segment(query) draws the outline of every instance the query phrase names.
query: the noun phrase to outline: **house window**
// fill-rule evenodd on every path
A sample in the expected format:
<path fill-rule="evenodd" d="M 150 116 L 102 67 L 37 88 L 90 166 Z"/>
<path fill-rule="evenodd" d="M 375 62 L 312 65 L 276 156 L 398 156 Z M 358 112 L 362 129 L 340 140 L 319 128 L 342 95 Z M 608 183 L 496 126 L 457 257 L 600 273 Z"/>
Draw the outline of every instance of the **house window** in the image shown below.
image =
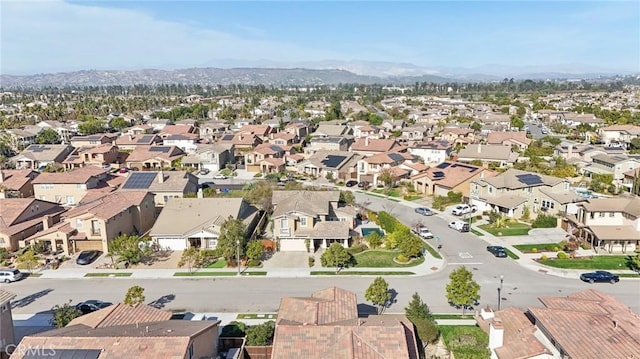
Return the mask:
<path fill-rule="evenodd" d="M 615 215 L 615 213 L 613 212 L 609 212 L 609 217 L 614 217 Z"/>
<path fill-rule="evenodd" d="M 72 196 L 66 196 L 66 200 L 67 204 L 74 204 L 75 202 L 74 197 Z"/>
<path fill-rule="evenodd" d="M 281 220 L 280 227 L 283 228 L 288 228 L 288 220 L 286 218 L 282 218 Z"/>
<path fill-rule="evenodd" d="M 82 219 L 76 219 L 76 228 L 82 228 L 83 223 Z"/>
<path fill-rule="evenodd" d="M 489 186 L 489 193 L 493 193 L 493 187 Z"/>
<path fill-rule="evenodd" d="M 305 217 L 300 217 L 300 224 L 301 226 L 306 227 L 307 225 L 307 218 Z"/>
<path fill-rule="evenodd" d="M 599 212 L 599 217 L 605 217 L 605 212 Z"/>

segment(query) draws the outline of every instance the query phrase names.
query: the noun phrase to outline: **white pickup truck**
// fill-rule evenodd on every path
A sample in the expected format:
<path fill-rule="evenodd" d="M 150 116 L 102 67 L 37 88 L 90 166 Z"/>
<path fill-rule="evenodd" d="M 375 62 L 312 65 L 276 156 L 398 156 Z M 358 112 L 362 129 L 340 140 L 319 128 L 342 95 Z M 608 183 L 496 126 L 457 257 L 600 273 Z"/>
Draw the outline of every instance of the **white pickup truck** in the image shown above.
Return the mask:
<path fill-rule="evenodd" d="M 417 226 L 413 228 L 413 232 L 419 236 L 425 239 L 430 239 L 434 237 L 434 236 L 430 230 L 426 227 L 421 225 L 417 225 Z"/>

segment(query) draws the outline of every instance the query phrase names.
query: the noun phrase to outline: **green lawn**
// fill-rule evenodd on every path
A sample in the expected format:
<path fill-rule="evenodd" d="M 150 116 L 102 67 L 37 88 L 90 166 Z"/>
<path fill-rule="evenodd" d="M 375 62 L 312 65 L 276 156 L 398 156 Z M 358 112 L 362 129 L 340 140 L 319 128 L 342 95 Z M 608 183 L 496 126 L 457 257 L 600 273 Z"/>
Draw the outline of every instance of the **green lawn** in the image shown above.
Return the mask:
<path fill-rule="evenodd" d="M 88 273 L 83 277 L 128 277 L 132 275 L 132 273 L 130 272 L 113 272 L 111 273 Z"/>
<path fill-rule="evenodd" d="M 640 278 L 640 273 L 621 273 L 617 275 L 622 278 Z"/>
<path fill-rule="evenodd" d="M 394 267 L 409 267 L 418 265 L 425 261 L 423 257 L 418 258 L 406 264 L 402 264 L 396 263 L 393 259 L 400 254 L 396 251 L 376 250 L 369 250 L 354 255 L 356 262 L 355 268 L 356 267 L 375 268 Z"/>
<path fill-rule="evenodd" d="M 403 275 L 414 275 L 414 272 L 404 271 L 395 271 L 397 272 L 389 271 L 374 271 L 370 272 L 360 271 L 341 271 L 337 273 L 334 271 L 313 271 L 309 273 L 313 276 L 326 275 L 373 275 L 380 276 Z"/>
<path fill-rule="evenodd" d="M 474 319 L 473 315 L 452 314 L 445 313 L 443 314 L 432 314 L 433 318 L 434 319 L 438 320 L 438 319 L 442 320 L 451 319 Z"/>
<path fill-rule="evenodd" d="M 214 262 L 210 263 L 205 266 L 205 268 L 224 268 L 227 266 L 227 262 L 225 260 L 221 259 Z"/>
<path fill-rule="evenodd" d="M 506 223 L 504 228 L 500 228 L 496 229 L 490 224 L 480 225 L 479 227 L 487 232 L 491 233 L 495 236 L 506 236 L 527 235 L 531 227 L 526 224 L 515 222 Z"/>
<path fill-rule="evenodd" d="M 263 313 L 259 314 L 255 313 L 241 313 L 239 314 L 238 314 L 236 319 L 276 319 L 277 315 L 276 313 Z"/>
<path fill-rule="evenodd" d="M 181 277 L 189 277 L 196 276 L 194 277 L 207 276 L 235 276 L 238 274 L 235 272 L 194 272 L 188 273 L 190 272 L 177 272 L 172 276 Z"/>
<path fill-rule="evenodd" d="M 524 253 L 535 253 L 534 248 L 539 252 L 556 252 L 562 249 L 558 243 L 540 243 L 538 244 L 521 244 L 512 246 Z"/>
<path fill-rule="evenodd" d="M 422 196 L 418 195 L 408 195 L 403 198 L 403 199 L 409 201 L 414 201 L 422 198 Z"/>
<path fill-rule="evenodd" d="M 616 255 L 605 255 L 603 256 L 595 256 L 591 258 L 563 259 L 552 259 L 538 260 L 539 263 L 556 268 L 571 269 L 583 269 L 606 270 L 624 270 L 629 269 L 627 265 L 627 260 L 628 256 Z"/>
<path fill-rule="evenodd" d="M 484 236 L 484 234 L 483 233 L 473 229 L 470 230 L 474 235 L 479 236 Z"/>
<path fill-rule="evenodd" d="M 515 260 L 518 260 L 520 257 L 511 251 L 507 248 L 505 248 L 505 250 L 509 258 L 511 258 Z"/>
<path fill-rule="evenodd" d="M 450 326 L 442 325 L 438 327 L 446 347 L 458 358 L 489 359 L 491 354 L 487 348 L 488 344 L 488 336 L 483 330 L 476 326 Z"/>
<path fill-rule="evenodd" d="M 383 188 L 381 189 L 376 189 L 371 192 L 373 192 L 379 194 L 381 194 L 387 196 L 387 195 L 393 197 L 400 197 L 401 194 L 400 193 L 397 189 L 393 189 L 389 190 Z"/>

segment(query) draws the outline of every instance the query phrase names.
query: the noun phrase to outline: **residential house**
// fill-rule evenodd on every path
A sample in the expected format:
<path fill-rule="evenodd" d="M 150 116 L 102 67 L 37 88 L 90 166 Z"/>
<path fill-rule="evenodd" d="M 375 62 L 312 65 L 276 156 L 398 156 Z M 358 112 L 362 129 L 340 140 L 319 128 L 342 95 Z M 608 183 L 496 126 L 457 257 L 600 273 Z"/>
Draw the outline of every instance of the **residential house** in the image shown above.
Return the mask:
<path fill-rule="evenodd" d="M 448 127 L 443 130 L 439 135 L 440 140 L 446 141 L 452 143 L 454 146 L 458 144 L 462 145 L 466 145 L 475 142 L 476 138 L 473 130 L 466 128 Z"/>
<path fill-rule="evenodd" d="M 218 357 L 218 342 L 219 320 L 203 320 L 199 321 L 179 320 L 170 320 L 171 313 L 145 305 L 130 306 L 123 304 L 117 304 L 77 318 L 64 327 L 23 337 L 11 358 L 30 359 L 35 348 L 47 348 L 45 353 L 54 352 L 57 358 L 114 359 L 132 358 L 143 359 L 172 358 L 197 359 Z"/>
<path fill-rule="evenodd" d="M 384 120 L 381 125 L 384 128 L 388 131 L 395 131 L 402 130 L 406 125 L 405 121 L 401 119 L 394 119 L 390 118 L 385 120 Z M 385 117 L 389 117 L 388 115 Z"/>
<path fill-rule="evenodd" d="M 385 133 L 383 128 L 378 126 L 370 125 L 367 123 L 366 125 L 352 126 L 354 138 L 362 138 L 366 137 L 372 139 L 385 138 Z"/>
<path fill-rule="evenodd" d="M 599 132 L 605 144 L 617 143 L 622 144 L 627 148 L 628 148 L 632 139 L 640 137 L 640 126 L 637 126 L 628 124 L 626 125 L 614 125 L 606 127 L 600 128 Z"/>
<path fill-rule="evenodd" d="M 564 159 L 570 162 L 579 163 L 586 165 L 592 163 L 592 158 L 597 155 L 605 155 L 608 153 L 603 148 L 566 141 L 564 141 L 555 147 L 554 152 L 554 156 L 562 157 Z"/>
<path fill-rule="evenodd" d="M 401 129 L 401 133 L 400 140 L 409 143 L 413 143 L 424 140 L 430 132 L 431 128 L 423 125 L 414 125 L 412 126 L 405 127 Z"/>
<path fill-rule="evenodd" d="M 300 121 L 301 122 L 294 122 L 287 125 L 284 130 L 285 132 L 292 133 L 298 136 L 298 138 L 303 139 L 308 135 L 310 134 L 310 128 L 308 124 L 308 123 Z"/>
<path fill-rule="evenodd" d="M 47 228 L 60 221 L 61 214 L 65 211 L 65 208 L 55 203 L 40 200 L 32 198 L 12 198 L 10 199 L 0 199 L 0 248 L 4 248 L 10 251 L 16 251 L 19 247 L 19 242 L 38 232 Z"/>
<path fill-rule="evenodd" d="M 35 171 L 27 169 L 25 170 L 4 170 L 0 169 L 0 199 L 5 198 L 27 198 L 34 195 L 32 180 L 40 174 Z"/>
<path fill-rule="evenodd" d="M 576 238 L 590 243 L 596 251 L 602 249 L 611 252 L 633 253 L 635 249 L 640 249 L 640 198 L 636 196 L 622 197 L 589 199 L 577 205 L 577 213 L 565 216 L 563 226 L 568 233 Z"/>
<path fill-rule="evenodd" d="M 135 170 L 146 170 L 167 168 L 174 167 L 174 161 L 177 161 L 185 155 L 185 152 L 175 146 L 152 146 L 148 147 L 138 147 L 126 158 L 126 166 Z"/>
<path fill-rule="evenodd" d="M 161 248 L 180 251 L 193 247 L 201 249 L 215 249 L 221 233 L 221 227 L 229 218 L 238 219 L 243 222 L 247 230 L 246 234 L 247 238 L 253 237 L 260 219 L 260 212 L 241 198 L 173 198 L 168 201 L 159 216 L 149 234 L 153 242 Z"/>
<path fill-rule="evenodd" d="M 337 137 L 351 135 L 353 134 L 353 130 L 345 125 L 334 125 L 325 123 L 321 123 L 317 128 L 311 135 L 313 137 Z"/>
<path fill-rule="evenodd" d="M 410 169 L 400 167 L 406 162 L 414 162 L 414 156 L 408 153 L 390 152 L 369 156 L 365 156 L 356 162 L 357 174 L 357 180 L 360 182 L 370 182 L 373 186 L 392 185 L 381 182 L 380 177 L 384 171 L 388 171 L 391 175 L 393 180 L 393 184 L 395 184 L 401 179 L 410 177 Z"/>
<path fill-rule="evenodd" d="M 263 143 L 268 141 L 272 133 L 275 133 L 275 130 L 271 127 L 267 125 L 258 125 L 248 124 L 241 127 L 237 132 L 247 135 L 256 135 Z"/>
<path fill-rule="evenodd" d="M 119 149 L 124 150 L 130 151 L 140 147 L 145 148 L 152 146 L 158 146 L 163 144 L 163 140 L 160 136 L 153 134 L 123 134 L 117 138 L 115 142 Z"/>
<path fill-rule="evenodd" d="M 155 194 L 155 202 L 156 206 L 161 207 L 165 205 L 170 198 L 183 198 L 185 195 L 198 193 L 198 178 L 194 175 L 185 171 L 170 171 L 148 172 L 134 172 L 130 173 L 118 190 L 124 192 L 145 190 Z"/>
<path fill-rule="evenodd" d="M 241 152 L 251 150 L 257 146 L 263 143 L 263 141 L 258 135 L 254 134 L 241 132 L 234 135 L 232 134 L 225 134 L 220 138 L 219 143 L 229 143 L 233 144 L 236 149 Z"/>
<path fill-rule="evenodd" d="M 518 359 L 607 358 L 634 358 L 640 351 L 640 316 L 632 311 L 629 307 L 612 296 L 593 289 L 587 289 L 564 297 L 538 297 L 544 307 L 531 307 L 525 312 L 515 308 L 507 308 L 493 312 L 490 308 L 483 308 L 476 318 L 477 324 L 489 335 L 489 347 L 492 359 Z M 580 338 L 598 338 L 598 340 L 582 339 Z"/>
<path fill-rule="evenodd" d="M 155 132 L 159 132 L 163 130 L 168 125 L 172 124 L 172 121 L 169 119 L 163 119 L 157 118 L 155 119 L 151 119 L 146 122 L 146 124 L 152 127 L 154 133 Z"/>
<path fill-rule="evenodd" d="M 582 172 L 588 177 L 590 177 L 594 174 L 609 174 L 613 176 L 613 183 L 617 186 L 622 185 L 623 180 L 625 177 L 624 173 L 640 167 L 640 161 L 636 159 L 627 157 L 622 155 L 614 155 L 612 156 L 604 154 L 599 154 L 592 157 L 592 163 L 582 168 Z"/>
<path fill-rule="evenodd" d="M 416 191 L 422 193 L 429 195 L 442 196 L 447 196 L 448 192 L 457 192 L 462 194 L 464 198 L 469 199 L 471 183 L 476 180 L 494 176 L 495 173 L 485 168 L 466 164 L 446 161 L 441 163 L 434 167 L 430 168 L 424 172 L 410 178 Z"/>
<path fill-rule="evenodd" d="M 76 131 L 75 131 L 69 126 L 63 123 L 58 121 L 47 120 L 45 121 L 41 121 L 35 124 L 42 129 L 53 129 L 59 136 L 61 140 L 65 143 L 69 143 L 71 138 L 76 135 Z"/>
<path fill-rule="evenodd" d="M 14 333 L 11 301 L 17 296 L 15 294 L 4 289 L 0 288 L 0 359 L 8 359 L 11 350 L 16 343 Z"/>
<path fill-rule="evenodd" d="M 194 153 L 198 147 L 199 135 L 192 133 L 187 133 L 183 134 L 176 134 L 167 136 L 163 138 L 163 146 L 176 146 L 182 150 L 186 153 Z"/>
<path fill-rule="evenodd" d="M 326 249 L 334 242 L 339 243 L 345 247 L 349 247 L 349 242 L 355 219 L 355 208 L 339 203 L 340 191 L 309 191 L 298 190 L 294 191 L 273 191 L 272 202 L 274 206 L 274 210 L 271 216 L 273 233 L 273 238 L 280 242 L 280 251 L 306 251 L 305 239 L 310 242 L 310 249 L 316 250 L 320 248 Z"/>
<path fill-rule="evenodd" d="M 569 181 L 565 179 L 513 169 L 508 170 L 496 176 L 482 178 L 471 182 L 470 204 L 478 206 L 479 211 L 491 210 L 512 218 L 519 218 L 523 216 L 527 207 L 531 218 L 535 218 L 540 212 L 555 214 L 575 213 L 576 209 L 575 203 L 579 202 L 583 199 L 576 194 L 569 191 Z"/>
<path fill-rule="evenodd" d="M 146 124 L 141 124 L 143 125 L 137 125 L 123 129 L 122 132 L 124 134 L 136 136 L 141 136 L 147 134 L 152 134 L 154 130 L 153 129 L 150 125 Z"/>
<path fill-rule="evenodd" d="M 573 127 L 577 126 L 581 124 L 587 124 L 593 126 L 599 126 L 603 124 L 604 120 L 596 117 L 594 114 L 582 114 L 570 112 L 565 112 L 567 113 L 563 113 L 560 119 L 560 123 L 568 126 Z"/>
<path fill-rule="evenodd" d="M 409 146 L 408 151 L 409 153 L 422 159 L 425 164 L 438 164 L 448 160 L 451 156 L 453 149 L 452 143 L 442 140 L 435 140 L 430 142 L 420 142 Z"/>
<path fill-rule="evenodd" d="M 12 129 L 7 129 L 3 131 L 8 135 L 8 144 L 10 148 L 14 151 L 19 151 L 35 143 L 38 132 L 32 130 L 28 130 L 20 128 L 16 128 Z"/>
<path fill-rule="evenodd" d="M 276 173 L 284 171 L 286 164 L 286 155 L 292 148 L 282 147 L 268 143 L 260 144 L 252 151 L 246 154 L 244 161 L 246 170 L 250 172 L 269 173 Z"/>
<path fill-rule="evenodd" d="M 339 136 L 332 136 L 324 137 L 320 136 L 318 137 L 313 137 L 310 142 L 308 146 L 304 149 L 306 154 L 313 154 L 319 151 L 347 151 L 350 143 L 350 141 L 343 137 Z"/>
<path fill-rule="evenodd" d="M 246 126 L 255 124 L 255 120 L 254 119 L 244 118 L 238 118 L 234 120 L 233 121 L 233 130 L 238 130 Z"/>
<path fill-rule="evenodd" d="M 226 132 L 231 130 L 230 126 L 224 121 L 220 120 L 214 120 L 212 121 L 208 121 L 200 124 L 199 129 L 199 134 L 201 138 L 204 138 L 214 140 L 218 139 L 222 134 Z"/>
<path fill-rule="evenodd" d="M 233 144 L 200 144 L 195 151 L 182 158 L 181 162 L 182 166 L 193 167 L 199 170 L 206 169 L 215 172 L 222 170 L 229 164 L 233 163 L 235 155 L 235 149 Z"/>
<path fill-rule="evenodd" d="M 87 203 L 81 205 L 65 213 L 58 224 L 52 225 L 33 235 L 21 242 L 21 247 L 37 242 L 44 242 L 47 247 L 62 252 L 67 256 L 85 250 L 98 250 L 108 254 L 111 241 L 121 235 L 141 235 L 147 232 L 153 224 L 156 217 L 154 195 L 144 190 L 140 190 L 133 192 L 114 192 Z"/>
<path fill-rule="evenodd" d="M 380 139 L 358 138 L 351 146 L 350 151 L 358 153 L 365 156 L 375 155 L 375 154 L 391 152 L 403 152 L 407 150 L 407 147 L 400 144 L 394 139 Z"/>
<path fill-rule="evenodd" d="M 357 358 L 396 358 L 417 359 L 419 355 L 416 336 L 413 325 L 404 315 L 370 315 L 364 318 L 359 315 L 357 300 L 355 293 L 336 287 L 330 287 L 313 293 L 308 297 L 283 297 L 280 303 L 273 342 L 272 359 L 334 359 Z"/>
<path fill-rule="evenodd" d="M 485 165 L 493 164 L 499 167 L 504 167 L 512 164 L 516 162 L 519 156 L 517 152 L 513 152 L 511 146 L 499 145 L 493 145 L 481 144 L 470 144 L 458 151 L 457 160 L 463 162 L 481 161 Z"/>
<path fill-rule="evenodd" d="M 635 191 L 634 190 L 634 182 L 638 187 L 640 176 L 640 168 L 636 168 L 636 169 L 631 170 L 624 173 L 624 177 L 621 185 L 623 189 L 629 192 Z M 635 190 L 638 191 L 637 187 Z M 638 194 L 637 192 L 634 194 Z"/>
<path fill-rule="evenodd" d="M 313 154 L 306 160 L 301 163 L 298 167 L 299 171 L 316 177 L 331 178 L 345 181 L 351 179 L 357 178 L 356 169 L 356 162 L 362 158 L 362 156 L 352 152 L 344 151 L 318 151 Z"/>
<path fill-rule="evenodd" d="M 63 162 L 72 151 L 74 147 L 60 144 L 62 145 L 29 145 L 26 149 L 16 156 L 15 156 L 10 159 L 15 165 L 17 169 L 31 169 L 35 170 L 42 169 L 48 165 L 56 163 L 61 165 Z"/>
<path fill-rule="evenodd" d="M 95 166 L 104 166 L 117 163 L 120 157 L 119 151 L 117 146 L 110 144 L 105 144 L 92 147 L 85 147 L 75 148 L 63 162 L 65 169 L 70 170 L 81 167 L 94 165 Z"/>
<path fill-rule="evenodd" d="M 485 112 L 483 113 L 479 113 L 474 115 L 474 119 L 480 121 L 483 125 L 495 127 L 500 128 L 504 128 L 509 129 L 511 121 L 511 116 L 507 114 L 500 113 L 494 112 Z"/>
<path fill-rule="evenodd" d="M 89 191 L 105 186 L 104 180 L 107 178 L 107 171 L 101 167 L 93 166 L 87 166 L 68 172 L 64 172 L 42 173 L 32 181 L 34 188 L 34 196 L 39 199 L 48 201 L 68 206 L 75 206 Z"/>
<path fill-rule="evenodd" d="M 158 131 L 158 134 L 163 140 L 171 136 L 176 135 L 182 135 L 197 134 L 197 128 L 186 120 L 184 120 L 176 124 L 166 125 L 162 130 Z"/>
<path fill-rule="evenodd" d="M 526 137 L 526 132 L 520 131 L 515 132 L 513 131 L 505 131 L 499 132 L 490 132 L 486 139 L 487 144 L 492 145 L 499 145 L 517 147 L 518 149 L 523 151 L 527 149 L 527 148 L 533 140 Z"/>
<path fill-rule="evenodd" d="M 90 147 L 108 144 L 114 145 L 118 137 L 116 134 L 106 134 L 102 133 L 98 134 L 83 136 L 75 136 L 70 139 L 70 145 L 76 148 L 81 147 Z"/>

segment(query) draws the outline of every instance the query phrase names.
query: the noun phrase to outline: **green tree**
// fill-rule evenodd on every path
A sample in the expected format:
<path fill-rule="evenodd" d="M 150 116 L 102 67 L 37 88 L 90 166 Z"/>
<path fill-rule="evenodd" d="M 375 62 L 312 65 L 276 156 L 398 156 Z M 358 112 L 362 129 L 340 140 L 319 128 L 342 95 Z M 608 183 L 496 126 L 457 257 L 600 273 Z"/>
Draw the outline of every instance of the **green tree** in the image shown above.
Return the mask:
<path fill-rule="evenodd" d="M 258 181 L 246 186 L 247 191 L 244 197 L 248 202 L 257 206 L 263 210 L 268 211 L 271 209 L 272 205 L 273 188 L 269 181 Z"/>
<path fill-rule="evenodd" d="M 151 254 L 150 241 L 148 237 L 141 238 L 136 235 L 130 235 L 124 234 L 117 237 L 109 243 L 108 248 L 110 253 L 117 257 L 117 263 L 128 263 L 131 265 L 137 264 L 147 257 Z"/>
<path fill-rule="evenodd" d="M 49 128 L 45 128 L 37 134 L 36 139 L 35 137 L 35 142 L 39 144 L 59 144 L 61 141 L 59 134 L 53 129 Z"/>
<path fill-rule="evenodd" d="M 402 236 L 398 243 L 398 247 L 403 255 L 409 258 L 416 257 L 420 256 L 422 252 L 423 246 L 423 241 L 417 236 L 413 234 L 409 231 L 405 231 L 409 233 Z"/>
<path fill-rule="evenodd" d="M 117 118 L 113 118 L 110 122 L 110 126 L 115 129 L 118 130 L 122 130 L 122 129 L 127 127 L 128 126 L 127 122 L 124 118 L 120 117 L 115 117 Z"/>
<path fill-rule="evenodd" d="M 82 312 L 76 307 L 71 305 L 71 300 L 68 302 L 61 305 L 55 305 L 52 309 L 53 316 L 50 320 L 51 325 L 55 326 L 57 328 L 62 328 L 66 326 L 70 322 L 74 319 L 82 315 Z"/>
<path fill-rule="evenodd" d="M 407 307 L 405 307 L 405 314 L 407 318 L 411 320 L 416 319 L 434 319 L 427 304 L 423 302 L 423 301 L 416 291 L 412 296 L 412 298 Z"/>
<path fill-rule="evenodd" d="M 520 130 L 524 129 L 525 124 L 521 117 L 512 116 L 510 122 L 510 127 L 519 129 Z"/>
<path fill-rule="evenodd" d="M 275 331 L 275 321 L 267 321 L 267 322 L 247 328 L 246 333 L 246 344 L 249 346 L 267 346 L 272 344 Z"/>
<path fill-rule="evenodd" d="M 422 351 L 430 343 L 434 343 L 438 339 L 439 335 L 439 330 L 438 326 L 436 322 L 427 318 L 415 318 L 410 321 L 414 324 L 419 340 L 423 344 L 421 345 Z"/>
<path fill-rule="evenodd" d="M 365 293 L 365 299 L 375 305 L 378 309 L 378 313 L 382 313 L 385 307 L 388 305 L 391 298 L 391 292 L 390 294 L 388 283 L 381 277 L 377 277 L 367 289 Z"/>
<path fill-rule="evenodd" d="M 146 299 L 144 293 L 144 288 L 136 285 L 129 288 L 126 294 L 123 303 L 130 306 L 135 306 L 141 304 L 143 304 Z"/>
<path fill-rule="evenodd" d="M 457 306 L 461 306 L 464 314 L 466 313 L 466 309 L 476 303 L 480 298 L 479 292 L 480 286 L 473 279 L 472 273 L 463 266 L 461 266 L 449 274 L 450 282 L 446 287 L 446 297 L 449 302 Z"/>
<path fill-rule="evenodd" d="M 477 122 L 473 122 L 470 127 L 473 131 L 477 133 L 481 131 L 483 126 L 482 123 L 475 121 Z"/>
<path fill-rule="evenodd" d="M 392 187 L 393 183 L 393 175 L 389 169 L 383 169 L 378 176 L 378 180 L 384 183 L 388 190 Z"/>
<path fill-rule="evenodd" d="M 251 241 L 247 244 L 246 249 L 246 255 L 248 259 L 255 261 L 259 261 L 261 258 L 264 250 L 264 246 L 261 242 L 256 240 L 257 241 Z"/>
<path fill-rule="evenodd" d="M 640 251 L 637 251 L 635 255 L 633 256 L 629 256 L 627 265 L 629 269 L 633 270 L 637 272 L 640 272 Z"/>
<path fill-rule="evenodd" d="M 365 237 L 370 247 L 374 249 L 379 248 L 382 244 L 384 239 L 383 238 L 377 231 L 374 231 Z"/>
<path fill-rule="evenodd" d="M 233 321 L 223 327 L 219 337 L 244 337 L 246 334 L 246 324 L 242 322 Z"/>
<path fill-rule="evenodd" d="M 321 262 L 322 266 L 327 267 L 336 267 L 336 272 L 338 272 L 341 267 L 345 267 L 351 262 L 352 258 L 351 254 L 343 247 L 340 243 L 334 242 L 329 247 L 321 256 Z"/>
<path fill-rule="evenodd" d="M 78 127 L 79 132 L 83 135 L 90 135 L 99 133 L 103 133 L 105 130 L 104 125 L 101 121 L 97 120 L 89 120 L 79 124 Z"/>
<path fill-rule="evenodd" d="M 16 258 L 16 262 L 18 263 L 19 268 L 24 269 L 28 269 L 31 273 L 35 267 L 38 266 L 39 262 L 36 252 L 33 248 L 30 248 Z"/>
<path fill-rule="evenodd" d="M 355 201 L 355 195 L 350 191 L 346 190 L 344 191 L 340 191 L 340 193 L 339 202 L 348 205 L 353 205 Z"/>
<path fill-rule="evenodd" d="M 240 252 L 240 257 L 244 255 L 244 249 L 246 242 L 246 228 L 244 224 L 241 220 L 230 217 L 221 226 L 220 234 L 216 250 L 219 256 L 224 258 L 229 263 L 234 262 L 238 259 L 236 258 L 239 250 Z M 240 265 L 240 263 L 236 263 L 236 265 Z"/>
<path fill-rule="evenodd" d="M 192 273 L 192 268 L 198 264 L 201 258 L 201 252 L 199 248 L 193 246 L 183 251 L 180 260 L 177 264 L 180 267 L 187 266 L 189 273 Z"/>

